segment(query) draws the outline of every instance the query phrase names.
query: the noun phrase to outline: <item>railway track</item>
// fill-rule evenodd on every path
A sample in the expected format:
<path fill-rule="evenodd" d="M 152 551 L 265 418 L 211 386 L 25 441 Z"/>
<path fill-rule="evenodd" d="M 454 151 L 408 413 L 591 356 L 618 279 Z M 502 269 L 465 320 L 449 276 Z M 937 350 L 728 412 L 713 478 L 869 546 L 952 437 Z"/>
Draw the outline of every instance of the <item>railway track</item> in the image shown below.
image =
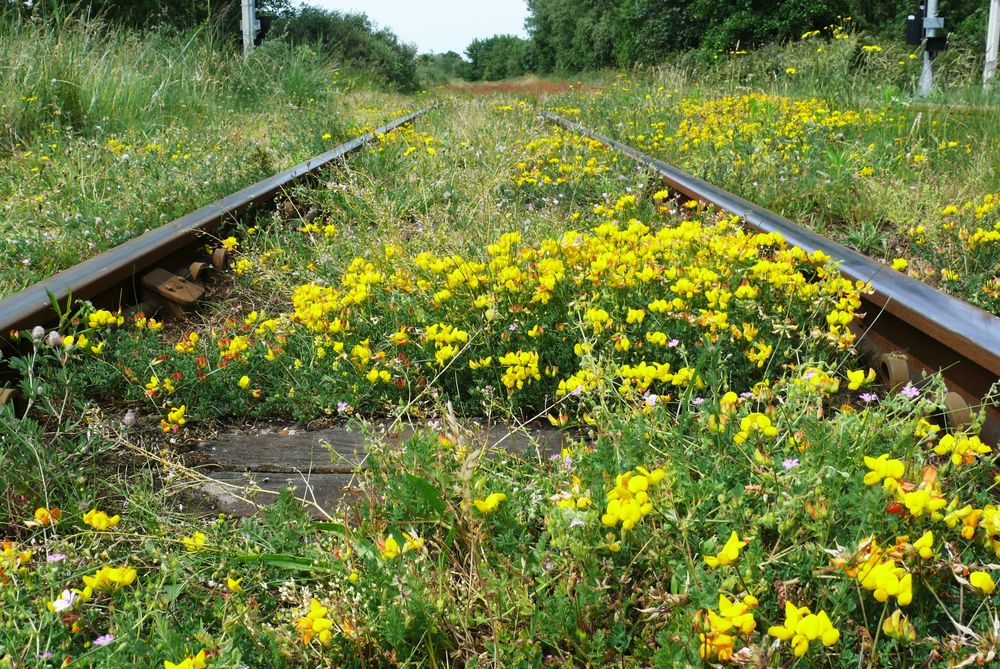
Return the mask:
<path fill-rule="evenodd" d="M 808 252 L 821 251 L 839 261 L 842 274 L 851 280 L 869 283 L 874 291 L 864 296 L 864 316 L 850 324 L 861 349 L 874 360 L 883 383 L 891 389 L 920 379 L 922 374 L 941 372 L 949 388 L 947 421 L 954 426 L 966 426 L 972 418 L 972 412 L 1000 379 L 1000 319 L 963 301 L 943 293 L 917 280 L 796 224 L 792 221 L 634 148 L 551 112 L 541 111 L 543 118 L 564 128 L 596 140 L 659 174 L 674 192 L 743 217 L 746 224 L 764 233 L 779 232 L 787 242 Z M 1000 413 L 996 406 L 987 405 L 981 435 L 991 443 L 1000 442 Z"/>
<path fill-rule="evenodd" d="M 548 121 L 598 141 L 658 173 L 674 192 L 742 216 L 748 225 L 763 232 L 779 232 L 787 242 L 810 252 L 819 250 L 839 261 L 844 277 L 871 284 L 873 291 L 865 297 L 865 315 L 851 324 L 862 350 L 872 357 L 887 388 L 899 387 L 925 373 L 942 372 L 949 389 L 947 421 L 953 426 L 965 426 L 972 420 L 973 412 L 1000 377 L 1000 319 L 828 239 L 669 164 L 555 114 L 541 112 Z M 11 333 L 39 325 L 50 326 L 58 322 L 58 306 L 79 298 L 107 308 L 128 308 L 139 304 L 176 310 L 198 298 L 202 289 L 198 283 L 202 270 L 225 265 L 224 249 L 218 249 L 210 256 L 203 255 L 206 241 L 216 237 L 220 227 L 251 208 L 273 201 L 294 183 L 343 158 L 379 137 L 421 116 L 427 109 L 402 116 L 375 130 L 138 237 L 0 301 L 0 347 L 7 353 L 16 353 L 17 343 Z M 1000 411 L 988 405 L 981 435 L 992 443 L 1000 442 Z M 0 389 L 0 403 L 13 391 Z"/>
<path fill-rule="evenodd" d="M 58 309 L 71 300 L 89 300 L 97 306 L 114 309 L 131 307 L 144 302 L 157 308 L 178 309 L 196 300 L 204 289 L 198 283 L 211 268 L 221 269 L 226 263 L 225 250 L 217 247 L 211 255 L 203 253 L 203 245 L 218 237 L 217 232 L 222 226 L 251 209 L 273 201 L 293 185 L 369 144 L 380 136 L 413 121 L 429 110 L 422 109 L 397 118 L 384 125 L 264 180 L 256 183 L 52 276 L 0 301 L 0 353 L 17 354 L 15 332 L 37 326 L 51 326 L 59 321 Z M 8 371 L 0 368 L 0 404 L 11 396 L 13 391 L 2 388 Z"/>

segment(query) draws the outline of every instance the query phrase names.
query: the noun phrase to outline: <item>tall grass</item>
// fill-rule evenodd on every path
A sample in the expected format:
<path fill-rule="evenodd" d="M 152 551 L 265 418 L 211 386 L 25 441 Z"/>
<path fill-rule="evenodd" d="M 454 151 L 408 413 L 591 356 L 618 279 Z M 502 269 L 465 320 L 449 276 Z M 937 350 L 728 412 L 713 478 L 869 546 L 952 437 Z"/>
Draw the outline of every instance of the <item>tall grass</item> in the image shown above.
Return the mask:
<path fill-rule="evenodd" d="M 206 28 L 186 32 L 164 31 L 142 35 L 109 29 L 99 23 L 68 19 L 56 24 L 7 17 L 0 25 L 0 148 L 11 150 L 30 141 L 42 129 L 53 126 L 85 134 L 100 126 L 104 130 L 135 129 L 149 131 L 168 125 L 192 125 L 208 116 L 264 105 L 275 95 L 293 103 L 316 98 L 325 88 L 336 66 L 310 48 L 293 48 L 281 42 L 271 42 L 246 59 L 238 57 L 229 46 Z"/>

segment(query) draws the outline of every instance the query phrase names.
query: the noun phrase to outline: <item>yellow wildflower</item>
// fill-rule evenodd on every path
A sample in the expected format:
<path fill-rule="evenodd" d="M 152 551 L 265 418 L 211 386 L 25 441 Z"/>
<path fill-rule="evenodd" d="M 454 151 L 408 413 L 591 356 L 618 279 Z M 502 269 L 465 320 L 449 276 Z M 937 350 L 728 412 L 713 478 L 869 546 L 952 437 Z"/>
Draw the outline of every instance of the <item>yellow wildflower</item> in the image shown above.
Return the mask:
<path fill-rule="evenodd" d="M 797 607 L 790 601 L 786 601 L 785 608 L 785 623 L 780 626 L 770 626 L 768 634 L 781 640 L 789 642 L 796 657 L 800 657 L 808 651 L 809 643 L 814 640 L 820 640 L 824 646 L 828 647 L 837 643 L 840 637 L 840 633 L 832 624 L 824 610 L 814 615 L 807 607 Z"/>
<path fill-rule="evenodd" d="M 92 509 L 84 514 L 83 521 L 88 525 L 99 531 L 106 530 L 117 525 L 120 520 L 120 516 L 116 514 L 110 518 L 105 512 Z"/>
<path fill-rule="evenodd" d="M 747 545 L 747 542 L 741 541 L 737 533 L 733 531 L 730 537 L 720 552 L 715 556 L 703 556 L 705 562 L 709 567 L 714 568 L 722 566 L 727 566 L 733 563 L 739 558 L 740 550 Z"/>
<path fill-rule="evenodd" d="M 992 577 L 988 572 L 982 571 L 971 572 L 969 579 L 970 584 L 979 592 L 986 595 L 990 595 L 996 590 L 996 585 Z"/>
<path fill-rule="evenodd" d="M 506 499 L 506 494 L 494 492 L 487 495 L 486 499 L 476 499 L 472 501 L 479 512 L 483 514 L 488 514 L 496 511 L 500 503 Z"/>

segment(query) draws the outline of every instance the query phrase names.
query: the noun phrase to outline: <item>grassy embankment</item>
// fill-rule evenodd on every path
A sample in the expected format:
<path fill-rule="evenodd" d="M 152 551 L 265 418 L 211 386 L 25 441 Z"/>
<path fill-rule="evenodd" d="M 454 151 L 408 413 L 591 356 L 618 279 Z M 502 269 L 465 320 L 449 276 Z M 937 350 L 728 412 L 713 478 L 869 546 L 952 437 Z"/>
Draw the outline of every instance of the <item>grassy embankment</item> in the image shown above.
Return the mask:
<path fill-rule="evenodd" d="M 318 153 L 356 134 L 360 125 L 379 124 L 409 101 L 370 90 L 363 76 L 347 72 L 308 49 L 270 43 L 247 59 L 236 58 L 207 32 L 142 37 L 71 22 L 57 29 L 29 22 L 0 28 L 0 49 L 5 65 L 0 71 L 0 263 L 0 296 L 7 295 L 92 255 Z"/>

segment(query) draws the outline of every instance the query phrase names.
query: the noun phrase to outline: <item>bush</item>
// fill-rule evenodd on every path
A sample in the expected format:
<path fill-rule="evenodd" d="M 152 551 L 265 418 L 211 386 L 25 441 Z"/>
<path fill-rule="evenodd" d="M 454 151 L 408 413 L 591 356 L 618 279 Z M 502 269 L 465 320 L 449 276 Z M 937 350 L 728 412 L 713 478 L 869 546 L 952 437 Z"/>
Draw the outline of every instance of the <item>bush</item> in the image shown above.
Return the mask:
<path fill-rule="evenodd" d="M 330 11 L 304 5 L 296 11 L 281 17 L 274 28 L 274 34 L 283 36 L 293 44 L 316 44 L 322 52 L 345 63 L 370 71 L 378 77 L 404 91 L 412 91 L 418 88 L 415 46 L 401 43 L 396 35 L 387 29 L 378 29 L 365 14 Z"/>

